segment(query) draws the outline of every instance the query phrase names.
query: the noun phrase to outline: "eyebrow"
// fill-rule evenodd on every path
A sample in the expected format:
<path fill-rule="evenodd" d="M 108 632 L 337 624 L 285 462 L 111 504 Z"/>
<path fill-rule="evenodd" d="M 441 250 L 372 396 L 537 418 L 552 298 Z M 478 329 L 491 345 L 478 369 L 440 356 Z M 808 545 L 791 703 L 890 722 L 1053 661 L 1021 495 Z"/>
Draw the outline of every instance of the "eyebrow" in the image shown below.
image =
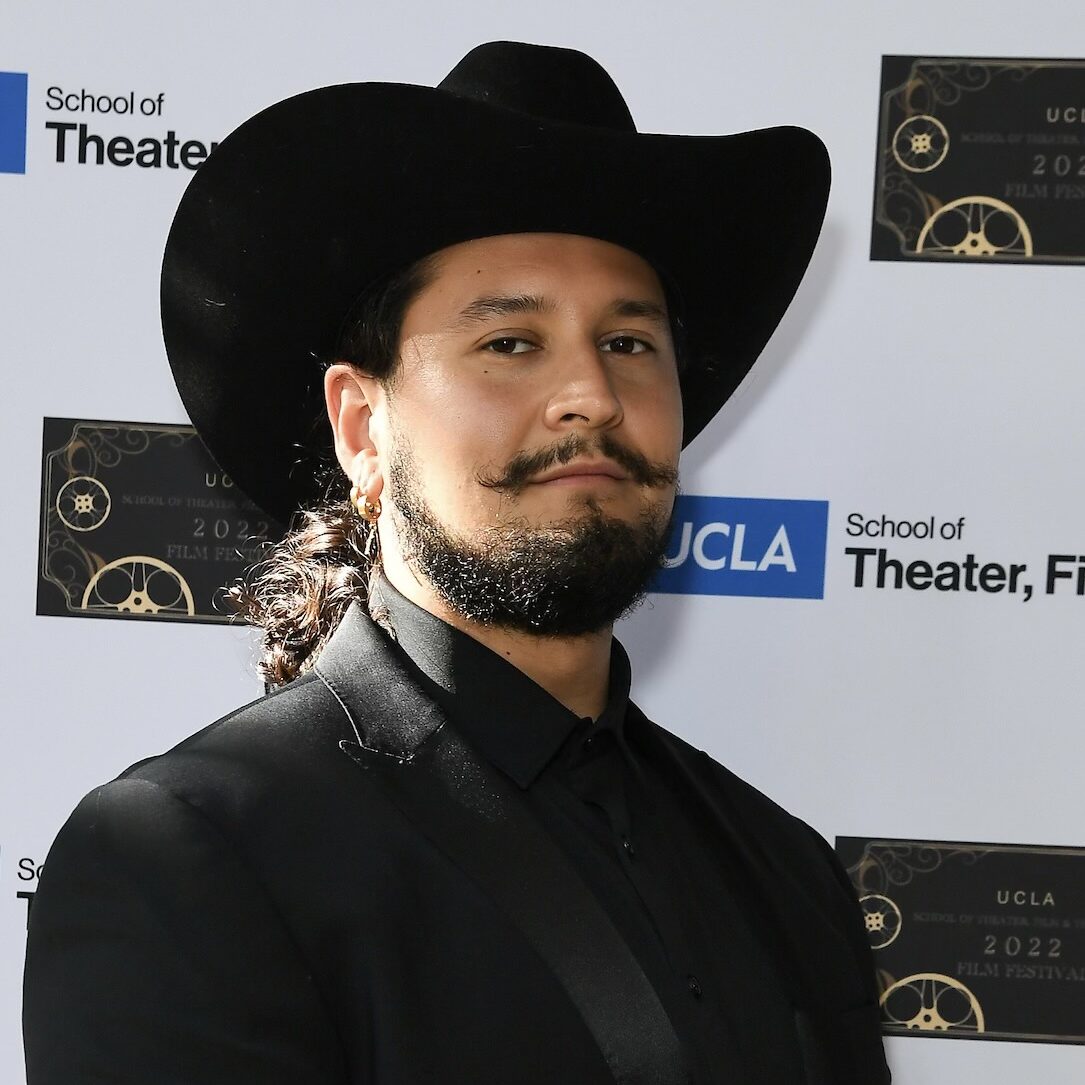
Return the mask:
<path fill-rule="evenodd" d="M 609 313 L 614 316 L 637 317 L 645 318 L 664 325 L 669 323 L 666 307 L 654 301 L 638 299 L 618 299 L 610 308 Z"/>
<path fill-rule="evenodd" d="M 506 316 L 533 313 L 553 312 L 557 307 L 552 301 L 536 295 L 494 295 L 478 297 L 462 309 L 450 326 L 454 330 L 465 330 L 476 324 Z"/>
<path fill-rule="evenodd" d="M 463 308 L 449 326 L 451 330 L 460 331 L 467 330 L 477 324 L 507 316 L 529 313 L 553 313 L 559 308 L 554 300 L 538 295 L 518 294 L 514 295 L 493 295 L 478 297 Z M 666 326 L 668 319 L 665 307 L 656 302 L 644 299 L 621 298 L 615 300 L 608 308 L 607 313 L 611 316 L 634 317 L 645 318 Z"/>

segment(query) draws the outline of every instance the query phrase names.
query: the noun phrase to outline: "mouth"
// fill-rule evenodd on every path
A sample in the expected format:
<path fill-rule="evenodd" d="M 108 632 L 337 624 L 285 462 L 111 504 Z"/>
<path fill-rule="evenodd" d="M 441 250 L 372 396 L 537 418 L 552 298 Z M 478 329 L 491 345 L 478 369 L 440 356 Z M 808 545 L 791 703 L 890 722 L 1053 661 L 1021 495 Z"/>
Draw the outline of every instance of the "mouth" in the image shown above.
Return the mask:
<path fill-rule="evenodd" d="M 531 485 L 570 485 L 600 483 L 605 484 L 628 481 L 631 476 L 613 460 L 575 460 L 542 473 L 531 480 Z"/>

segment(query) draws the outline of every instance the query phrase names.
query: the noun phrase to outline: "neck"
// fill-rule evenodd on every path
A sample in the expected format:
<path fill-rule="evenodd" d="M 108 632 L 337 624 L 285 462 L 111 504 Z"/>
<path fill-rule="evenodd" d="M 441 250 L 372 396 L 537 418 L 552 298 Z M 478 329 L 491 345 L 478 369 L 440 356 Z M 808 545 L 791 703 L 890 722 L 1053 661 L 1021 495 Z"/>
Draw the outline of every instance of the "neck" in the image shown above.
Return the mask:
<path fill-rule="evenodd" d="M 385 552 L 383 573 L 395 589 L 412 602 L 499 654 L 577 716 L 597 718 L 605 709 L 608 693 L 612 632 L 610 628 L 595 633 L 566 637 L 546 637 L 508 630 L 472 621 L 451 610 L 424 579 L 416 575 L 398 554 Z"/>

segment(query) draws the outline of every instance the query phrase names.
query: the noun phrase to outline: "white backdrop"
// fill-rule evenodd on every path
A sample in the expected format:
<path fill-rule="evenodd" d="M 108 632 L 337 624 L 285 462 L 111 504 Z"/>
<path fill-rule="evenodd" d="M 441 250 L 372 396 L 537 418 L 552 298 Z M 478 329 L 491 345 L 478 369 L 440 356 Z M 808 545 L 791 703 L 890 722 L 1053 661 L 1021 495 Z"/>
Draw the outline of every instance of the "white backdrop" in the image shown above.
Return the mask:
<path fill-rule="evenodd" d="M 826 834 L 1085 845 L 1079 632 L 1085 600 L 1068 591 L 1051 597 L 855 589 L 847 515 L 967 520 L 962 543 L 890 543 L 895 557 L 1027 562 L 1039 582 L 1047 553 L 1085 551 L 1085 505 L 1079 499 L 1078 416 L 1085 391 L 1080 342 L 1080 268 L 871 263 L 868 256 L 881 54 L 1036 57 L 1085 55 L 1085 10 L 1053 0 L 872 5 L 864 0 L 778 0 L 771 4 L 554 0 L 544 5 L 321 0 L 163 5 L 39 1 L 0 13 L 0 70 L 29 73 L 27 174 L 0 174 L 0 327 L 5 521 L 0 550 L 9 590 L 4 636 L 4 753 L 0 760 L 0 1081 L 23 1081 L 18 1015 L 29 866 L 42 860 L 60 823 L 86 790 L 260 693 L 247 629 L 35 616 L 42 416 L 186 423 L 160 343 L 156 288 L 163 237 L 190 171 L 57 162 L 48 120 L 86 121 L 93 132 L 215 141 L 263 105 L 316 85 L 359 79 L 435 83 L 480 40 L 509 38 L 580 47 L 599 59 L 619 83 L 640 129 L 705 134 L 795 122 L 821 133 L 833 156 L 834 184 L 825 232 L 795 304 L 744 388 L 686 454 L 683 482 L 686 493 L 830 501 L 825 600 L 655 596 L 621 631 L 635 661 L 635 696 L 650 715 L 706 750 Z M 895 1082 L 1075 1085 L 1085 1078 L 1085 1049 L 1049 1045 L 890 1039 Z M 58 115 L 45 108 L 47 88 L 164 97 L 161 119 Z"/>

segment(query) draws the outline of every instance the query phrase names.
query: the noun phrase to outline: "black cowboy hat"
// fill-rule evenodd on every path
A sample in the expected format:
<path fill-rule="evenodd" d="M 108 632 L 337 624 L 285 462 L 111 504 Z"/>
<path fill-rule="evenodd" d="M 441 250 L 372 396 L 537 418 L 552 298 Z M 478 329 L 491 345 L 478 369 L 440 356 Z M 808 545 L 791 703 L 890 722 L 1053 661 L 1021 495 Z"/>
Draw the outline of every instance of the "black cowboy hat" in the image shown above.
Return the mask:
<path fill-rule="evenodd" d="M 707 424 L 753 365 L 793 297 L 813 251 L 824 215 L 829 183 L 828 155 L 818 137 L 799 127 L 782 127 L 722 136 L 638 134 L 620 92 L 597 62 L 575 50 L 496 41 L 472 50 L 436 88 L 390 83 L 351 83 L 313 90 L 272 105 L 233 131 L 200 167 L 183 196 L 166 245 L 162 275 L 164 341 L 177 385 L 192 422 L 218 464 L 257 505 L 285 525 L 299 506 L 320 499 L 316 468 L 332 434 L 312 435 L 323 401 L 322 363 L 332 355 L 344 318 L 362 289 L 434 251 L 477 237 L 540 231 L 587 235 L 616 243 L 641 255 L 659 271 L 682 315 L 687 360 L 681 380 L 686 444 Z"/>

